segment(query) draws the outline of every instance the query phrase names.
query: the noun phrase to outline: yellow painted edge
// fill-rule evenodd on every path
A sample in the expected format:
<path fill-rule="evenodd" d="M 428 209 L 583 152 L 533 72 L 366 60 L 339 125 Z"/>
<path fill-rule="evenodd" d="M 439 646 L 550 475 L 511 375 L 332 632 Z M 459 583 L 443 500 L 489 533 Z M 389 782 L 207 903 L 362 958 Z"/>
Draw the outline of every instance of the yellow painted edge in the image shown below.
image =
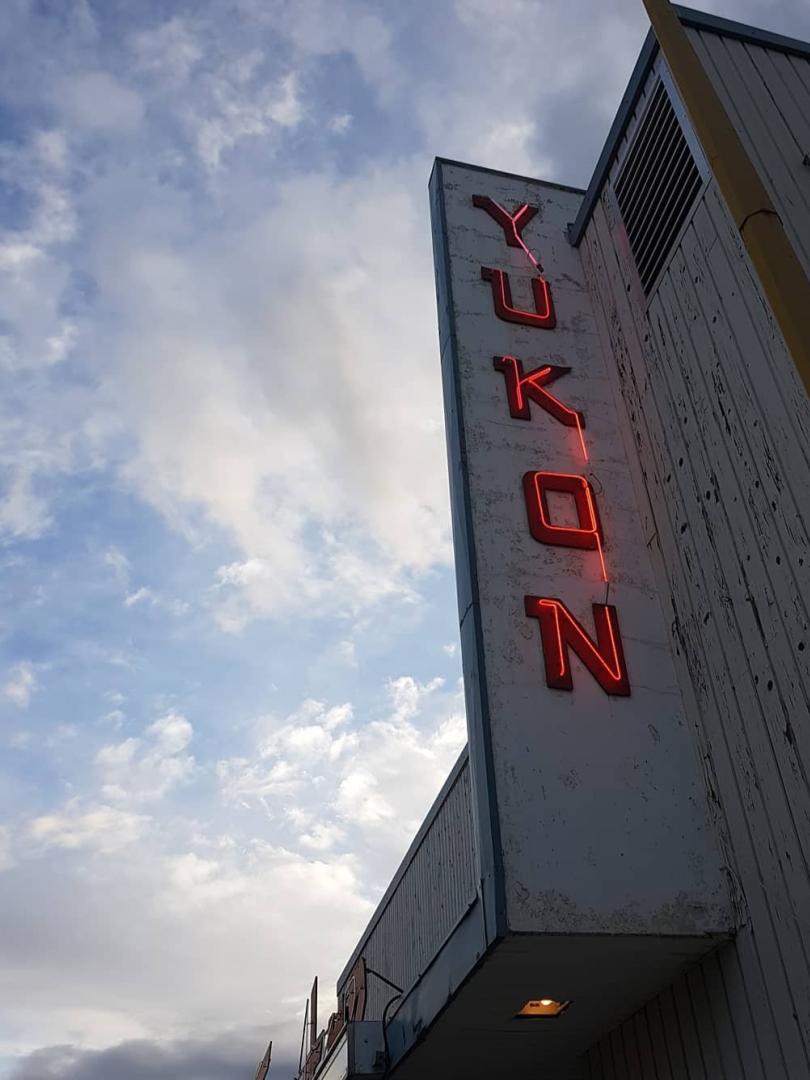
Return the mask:
<path fill-rule="evenodd" d="M 669 0 L 643 0 L 655 34 L 722 194 L 738 229 L 805 389 L 810 396 L 810 282 L 755 166 L 749 157 L 728 113 Z"/>

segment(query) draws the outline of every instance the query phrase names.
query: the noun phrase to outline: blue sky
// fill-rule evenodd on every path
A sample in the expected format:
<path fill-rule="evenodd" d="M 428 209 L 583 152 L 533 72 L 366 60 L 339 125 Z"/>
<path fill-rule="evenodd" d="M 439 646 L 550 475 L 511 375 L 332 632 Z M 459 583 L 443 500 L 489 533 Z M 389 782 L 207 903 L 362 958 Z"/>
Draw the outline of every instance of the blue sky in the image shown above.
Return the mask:
<path fill-rule="evenodd" d="M 426 183 L 436 153 L 584 187 L 644 37 L 641 0 L 375 2 L 358 0 L 143 0 L 6 0 L 0 7 L 0 276 L 0 588 L 0 1076 L 15 1080 L 248 1076 L 272 1034 L 282 1073 L 295 1054 L 303 999 L 315 973 L 330 987 L 464 739 Z M 810 12 L 803 0 L 724 0 L 707 8 L 794 36 L 810 38 Z"/>

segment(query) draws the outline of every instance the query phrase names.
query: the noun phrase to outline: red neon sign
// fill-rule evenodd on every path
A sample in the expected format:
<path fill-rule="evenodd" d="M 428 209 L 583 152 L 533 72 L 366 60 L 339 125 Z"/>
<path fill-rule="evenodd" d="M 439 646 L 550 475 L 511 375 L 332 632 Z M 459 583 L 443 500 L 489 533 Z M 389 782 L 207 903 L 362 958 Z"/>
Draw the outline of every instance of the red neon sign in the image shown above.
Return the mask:
<path fill-rule="evenodd" d="M 538 208 L 524 203 L 512 214 L 494 200 L 486 196 L 473 195 L 472 200 L 475 207 L 485 210 L 503 229 L 505 241 L 508 246 L 521 248 L 538 271 L 542 271 L 542 267 L 522 239 L 522 232 L 525 227 L 538 212 Z"/>
<path fill-rule="evenodd" d="M 630 688 L 615 606 L 604 604 L 592 604 L 596 642 L 559 599 L 528 596 L 524 598 L 526 615 L 539 620 L 547 686 L 572 691 L 573 685 L 569 653 L 572 649 L 608 695 L 629 696 Z M 589 482 L 583 475 L 534 470 L 523 474 L 523 486 L 530 533 L 538 542 L 599 552 L 603 581 L 608 582 L 603 551 L 602 531 L 595 495 Z M 509 277 L 504 270 L 481 266 L 481 279 L 490 283 L 496 317 L 509 323 L 550 330 L 557 325 L 552 295 L 539 263 L 523 240 L 522 232 L 538 211 L 524 202 L 511 213 L 488 196 L 473 195 L 473 205 L 485 211 L 501 226 L 507 246 L 522 249 L 539 275 L 531 279 L 534 311 L 514 307 Z M 576 428 L 585 462 L 588 456 L 583 431 L 585 424 L 583 413 L 564 404 L 545 387 L 568 372 L 571 368 L 545 364 L 524 374 L 522 362 L 515 356 L 494 356 L 492 366 L 504 376 L 509 412 L 514 419 L 531 420 L 531 403 L 536 404 L 564 426 Z M 578 520 L 575 526 L 553 524 L 547 498 L 548 491 L 572 495 Z"/>
<path fill-rule="evenodd" d="M 597 636 L 596 644 L 560 599 L 525 596 L 524 601 L 526 616 L 539 620 L 546 675 L 546 682 L 549 687 L 571 691 L 574 687 L 568 649 L 575 653 L 605 692 L 612 696 L 630 696 L 629 679 L 623 652 L 616 610 L 613 605 L 591 604 Z"/>
<path fill-rule="evenodd" d="M 540 277 L 532 278 L 532 287 L 535 306 L 535 312 L 514 308 L 508 275 L 504 270 L 482 267 L 481 272 L 482 279 L 491 283 L 495 312 L 498 317 L 505 321 L 542 329 L 553 329 L 556 325 L 556 316 L 550 289 L 544 278 Z"/>
<path fill-rule="evenodd" d="M 543 387 L 570 372 L 570 367 L 543 365 L 524 374 L 521 360 L 513 356 L 494 356 L 493 367 L 504 374 L 509 412 L 513 418 L 531 420 L 530 400 L 536 403 L 562 424 L 577 428 L 584 459 L 589 460 L 583 434 L 585 420 L 582 413 L 567 406 Z"/>
<path fill-rule="evenodd" d="M 523 483 L 527 513 L 531 535 L 539 542 L 588 550 L 598 550 L 601 564 L 603 581 L 607 580 L 602 544 L 602 533 L 593 490 L 587 479 L 580 475 L 541 471 L 532 471 L 524 474 Z M 551 521 L 546 495 L 549 490 L 573 495 L 579 524 L 575 527 L 554 525 Z"/>

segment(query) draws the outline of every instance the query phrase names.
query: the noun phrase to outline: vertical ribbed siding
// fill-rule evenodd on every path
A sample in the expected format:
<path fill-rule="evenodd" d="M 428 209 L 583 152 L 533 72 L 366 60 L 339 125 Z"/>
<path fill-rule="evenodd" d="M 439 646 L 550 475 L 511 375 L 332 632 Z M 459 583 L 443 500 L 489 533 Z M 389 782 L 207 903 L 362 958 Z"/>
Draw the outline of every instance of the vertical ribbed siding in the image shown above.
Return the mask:
<path fill-rule="evenodd" d="M 806 1080 L 810 1073 L 810 540 L 810 405 L 765 303 L 735 228 L 713 183 L 709 183 L 646 309 L 611 191 L 606 187 L 580 246 L 602 331 L 611 351 L 615 384 L 625 403 L 629 432 L 637 458 L 636 484 L 648 508 L 648 534 L 669 612 L 679 674 L 703 754 L 707 786 L 739 899 L 740 935 L 607 1037 L 589 1054 L 593 1078 L 716 1079 Z M 632 121 L 612 175 L 633 136 Z M 797 210 L 792 224 L 810 238 Z"/>
<path fill-rule="evenodd" d="M 810 152 L 810 60 L 709 32 L 689 29 L 689 37 L 729 112 L 749 155 L 756 165 L 805 269 L 810 273 L 810 169 L 803 161 Z"/>
<path fill-rule="evenodd" d="M 590 1080 L 759 1080 L 785 1075 L 778 1048 L 773 1044 L 764 1048 L 770 1064 L 766 1064 L 749 1002 L 740 993 L 741 973 L 734 945 L 727 945 L 711 955 L 591 1049 L 588 1058 Z"/>
<path fill-rule="evenodd" d="M 475 897 L 478 878 L 474 846 L 469 763 L 468 758 L 444 800 L 438 808 L 419 846 L 407 856 L 404 871 L 393 893 L 383 901 L 372 919 L 370 932 L 360 948 L 367 965 L 406 990 L 426 968 Z M 379 1019 L 393 991 L 378 979 L 368 976 L 366 1019 Z"/>

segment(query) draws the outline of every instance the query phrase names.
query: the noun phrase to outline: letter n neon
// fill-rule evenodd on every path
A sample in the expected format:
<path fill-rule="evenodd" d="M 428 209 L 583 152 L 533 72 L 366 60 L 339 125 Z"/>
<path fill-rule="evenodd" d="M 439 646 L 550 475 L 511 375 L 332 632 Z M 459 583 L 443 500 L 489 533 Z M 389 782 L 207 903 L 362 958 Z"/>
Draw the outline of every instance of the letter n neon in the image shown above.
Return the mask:
<path fill-rule="evenodd" d="M 574 689 L 569 650 L 573 651 L 605 692 L 612 696 L 630 696 L 630 687 L 616 610 L 613 605 L 592 604 L 597 641 L 593 640 L 560 599 L 526 596 L 524 600 L 526 616 L 539 620 L 547 686 L 570 691 Z"/>

